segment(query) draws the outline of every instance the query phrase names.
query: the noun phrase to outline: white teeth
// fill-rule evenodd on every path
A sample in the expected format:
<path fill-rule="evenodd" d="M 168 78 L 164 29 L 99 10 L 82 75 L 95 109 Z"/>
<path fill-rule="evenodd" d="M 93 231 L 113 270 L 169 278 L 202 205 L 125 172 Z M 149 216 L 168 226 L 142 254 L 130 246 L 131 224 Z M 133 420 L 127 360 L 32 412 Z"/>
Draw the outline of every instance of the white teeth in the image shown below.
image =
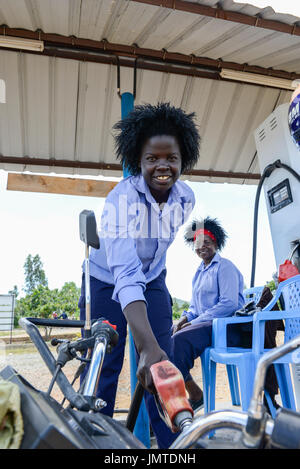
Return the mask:
<path fill-rule="evenodd" d="M 165 180 L 169 178 L 169 176 L 157 176 L 157 179 L 161 180 Z"/>

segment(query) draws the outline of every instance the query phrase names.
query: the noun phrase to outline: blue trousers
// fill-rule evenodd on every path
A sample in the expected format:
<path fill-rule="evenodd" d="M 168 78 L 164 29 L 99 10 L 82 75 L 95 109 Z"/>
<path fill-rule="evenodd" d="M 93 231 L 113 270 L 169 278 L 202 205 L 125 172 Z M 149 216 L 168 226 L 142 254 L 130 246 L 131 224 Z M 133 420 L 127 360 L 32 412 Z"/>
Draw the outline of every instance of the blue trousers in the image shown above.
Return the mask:
<path fill-rule="evenodd" d="M 117 331 L 119 335 L 119 340 L 117 345 L 110 354 L 106 354 L 101 373 L 97 395 L 99 397 L 107 402 L 107 406 L 101 412 L 112 417 L 114 408 L 119 376 L 123 364 L 127 330 L 127 323 L 120 306 L 120 304 L 112 299 L 112 295 L 114 286 L 101 281 L 93 277 L 90 277 L 90 288 L 91 318 L 95 319 L 103 317 L 117 326 Z M 147 302 L 147 306 L 148 318 L 154 334 L 159 345 L 167 354 L 171 361 L 171 338 L 172 316 L 172 307 L 171 298 L 165 283 L 166 272 L 164 270 L 156 279 L 146 285 L 146 289 L 144 295 Z M 149 393 L 145 391 L 144 397 L 146 406 L 153 431 L 156 437 L 159 448 L 168 448 L 177 436 L 167 426 L 160 417 L 153 396 Z M 80 318 L 85 320 L 85 281 L 83 276 L 80 301 L 79 299 Z"/>
<path fill-rule="evenodd" d="M 208 347 L 212 345 L 212 321 L 207 321 L 186 327 L 180 330 L 172 336 L 172 350 L 173 362 L 175 365 L 181 372 L 185 381 L 191 380 L 190 370 L 193 368 L 195 359 L 197 359 L 204 351 Z M 232 347 L 239 346 L 240 344 L 240 329 L 235 325 L 228 326 L 228 345 Z"/>

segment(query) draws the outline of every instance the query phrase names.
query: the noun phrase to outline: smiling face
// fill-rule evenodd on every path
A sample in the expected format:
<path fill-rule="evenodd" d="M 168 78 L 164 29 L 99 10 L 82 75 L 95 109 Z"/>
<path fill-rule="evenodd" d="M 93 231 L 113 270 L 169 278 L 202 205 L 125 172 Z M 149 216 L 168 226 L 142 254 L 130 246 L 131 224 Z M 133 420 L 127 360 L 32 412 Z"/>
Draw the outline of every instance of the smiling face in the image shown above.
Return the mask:
<path fill-rule="evenodd" d="M 140 164 L 141 172 L 145 180 L 149 187 L 151 193 L 156 201 L 160 203 L 167 201 L 170 189 L 180 176 L 182 163 L 179 145 L 176 137 L 169 135 L 157 135 L 148 139 L 145 143 L 142 149 Z"/>
<path fill-rule="evenodd" d="M 196 243 L 195 250 L 196 254 L 201 258 L 202 258 L 206 266 L 207 265 L 211 262 L 217 251 L 217 246 L 215 242 L 207 235 L 203 235 L 203 239 L 197 238 L 195 242 Z M 198 239 L 200 241 L 197 243 Z"/>

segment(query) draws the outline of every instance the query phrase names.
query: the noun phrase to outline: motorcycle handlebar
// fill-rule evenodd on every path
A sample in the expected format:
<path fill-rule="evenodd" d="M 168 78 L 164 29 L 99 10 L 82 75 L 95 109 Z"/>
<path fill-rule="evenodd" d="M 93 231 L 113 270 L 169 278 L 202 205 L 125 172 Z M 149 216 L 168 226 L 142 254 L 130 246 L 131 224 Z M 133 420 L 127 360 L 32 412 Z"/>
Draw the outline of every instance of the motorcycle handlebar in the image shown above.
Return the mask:
<path fill-rule="evenodd" d="M 26 320 L 33 324 L 38 326 L 51 327 L 60 327 L 83 328 L 85 324 L 85 322 L 81 320 L 58 319 L 39 318 L 31 317 L 27 317 Z"/>
<path fill-rule="evenodd" d="M 52 375 L 56 372 L 56 361 L 54 357 L 41 336 L 38 329 L 34 323 L 28 318 L 21 318 L 19 322 L 20 324 L 26 331 L 35 345 L 49 370 Z M 60 370 L 58 374 L 56 379 L 57 383 L 66 399 L 70 402 L 72 406 L 84 411 L 89 410 L 89 406 L 85 399 L 82 396 L 75 392 L 64 373 Z"/>
<path fill-rule="evenodd" d="M 169 449 L 188 449 L 195 445 L 197 441 L 211 431 L 223 428 L 228 428 L 243 431 L 247 423 L 248 418 L 248 414 L 242 412 L 227 410 L 223 411 L 216 411 L 211 413 L 206 416 L 196 418 L 190 426 L 184 429 L 184 430 L 172 444 Z M 265 432 L 268 436 L 272 434 L 274 422 L 270 419 L 266 424 Z"/>

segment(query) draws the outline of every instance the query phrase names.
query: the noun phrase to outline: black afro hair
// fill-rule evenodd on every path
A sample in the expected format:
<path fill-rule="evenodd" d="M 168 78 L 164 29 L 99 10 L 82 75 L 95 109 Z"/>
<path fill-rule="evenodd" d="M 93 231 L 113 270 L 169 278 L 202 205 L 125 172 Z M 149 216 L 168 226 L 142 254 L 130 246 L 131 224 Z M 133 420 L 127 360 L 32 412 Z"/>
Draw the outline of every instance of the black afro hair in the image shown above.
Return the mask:
<path fill-rule="evenodd" d="M 157 135 L 171 135 L 176 137 L 180 148 L 182 159 L 182 164 L 181 173 L 188 171 L 196 164 L 199 156 L 200 136 L 194 121 L 195 117 L 194 113 L 187 114 L 182 109 L 171 106 L 170 103 L 159 103 L 156 105 L 146 104 L 137 106 L 123 119 L 115 124 L 113 128 L 117 132 L 115 135 L 115 145 L 117 158 L 121 160 L 123 167 L 127 169 L 132 175 L 136 175 L 140 173 L 140 169 L 139 165 L 142 147 L 146 140 Z"/>
<path fill-rule="evenodd" d="M 214 235 L 216 239 L 216 243 L 218 250 L 222 250 L 225 245 L 227 237 L 228 237 L 226 231 L 222 227 L 219 221 L 215 218 L 206 217 L 204 220 L 194 220 L 189 223 L 185 231 L 184 236 L 184 240 L 187 245 L 192 246 L 194 245 L 194 239 L 196 231 L 203 228 L 209 231 Z"/>

